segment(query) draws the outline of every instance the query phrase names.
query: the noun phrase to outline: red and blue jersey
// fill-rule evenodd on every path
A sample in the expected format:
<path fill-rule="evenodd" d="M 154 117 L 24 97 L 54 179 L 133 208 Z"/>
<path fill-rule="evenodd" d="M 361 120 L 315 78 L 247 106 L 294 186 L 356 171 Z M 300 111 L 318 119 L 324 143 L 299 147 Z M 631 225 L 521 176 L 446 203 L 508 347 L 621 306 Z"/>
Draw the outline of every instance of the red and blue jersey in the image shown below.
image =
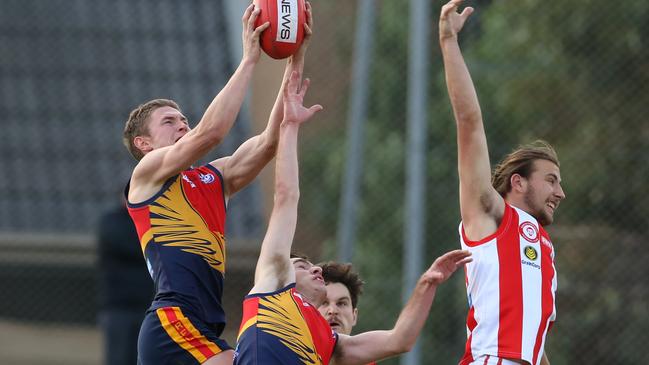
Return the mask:
<path fill-rule="evenodd" d="M 226 207 L 222 174 L 210 164 L 186 170 L 167 180 L 158 193 L 146 201 L 135 204 L 127 203 L 129 213 L 135 224 L 149 271 L 155 283 L 156 293 L 151 309 L 176 306 L 184 308 L 208 324 L 225 324 L 225 315 L 221 304 L 225 266 L 225 229 Z"/>
<path fill-rule="evenodd" d="M 337 335 L 318 311 L 295 291 L 295 282 L 275 292 L 247 295 L 243 304 L 243 316 L 238 338 L 235 354 L 234 365 L 328 365 L 337 341 Z"/>

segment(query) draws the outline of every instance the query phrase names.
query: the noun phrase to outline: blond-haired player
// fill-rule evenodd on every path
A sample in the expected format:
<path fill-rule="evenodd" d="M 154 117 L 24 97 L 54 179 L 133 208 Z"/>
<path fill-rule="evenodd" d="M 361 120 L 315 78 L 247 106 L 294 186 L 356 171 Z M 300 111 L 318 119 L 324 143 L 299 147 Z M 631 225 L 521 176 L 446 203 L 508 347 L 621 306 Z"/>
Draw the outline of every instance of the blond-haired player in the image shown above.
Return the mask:
<path fill-rule="evenodd" d="M 507 156 L 496 168 L 492 179 L 486 138 L 478 98 L 458 43 L 458 34 L 473 11 L 470 6 L 458 13 L 462 0 L 453 0 L 442 7 L 439 24 L 439 37 L 444 62 L 448 91 L 457 124 L 458 162 L 460 186 L 460 207 L 462 219 L 460 230 L 462 247 L 473 253 L 474 261 L 466 266 L 466 278 L 469 309 L 467 320 L 468 337 L 465 353 L 459 364 L 549 364 L 544 349 L 546 335 L 555 318 L 556 269 L 554 263 L 554 248 L 544 227 L 552 223 L 555 211 L 565 196 L 561 186 L 561 178 L 557 156 L 550 144 L 540 142 L 520 147 Z"/>

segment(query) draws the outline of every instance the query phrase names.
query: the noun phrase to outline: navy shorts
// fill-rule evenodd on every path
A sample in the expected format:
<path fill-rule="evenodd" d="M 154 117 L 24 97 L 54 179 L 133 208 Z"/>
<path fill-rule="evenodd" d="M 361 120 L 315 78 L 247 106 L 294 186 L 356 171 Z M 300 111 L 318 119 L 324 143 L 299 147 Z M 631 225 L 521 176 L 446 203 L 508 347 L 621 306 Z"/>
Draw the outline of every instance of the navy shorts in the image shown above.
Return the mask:
<path fill-rule="evenodd" d="M 224 351 L 232 349 L 225 341 L 219 338 L 223 327 L 210 326 L 194 316 L 184 312 L 178 307 L 164 307 L 157 309 L 152 309 L 147 312 L 141 327 L 138 340 L 138 365 L 161 365 L 165 364 L 174 365 L 192 365 L 201 364 L 211 357 Z"/>

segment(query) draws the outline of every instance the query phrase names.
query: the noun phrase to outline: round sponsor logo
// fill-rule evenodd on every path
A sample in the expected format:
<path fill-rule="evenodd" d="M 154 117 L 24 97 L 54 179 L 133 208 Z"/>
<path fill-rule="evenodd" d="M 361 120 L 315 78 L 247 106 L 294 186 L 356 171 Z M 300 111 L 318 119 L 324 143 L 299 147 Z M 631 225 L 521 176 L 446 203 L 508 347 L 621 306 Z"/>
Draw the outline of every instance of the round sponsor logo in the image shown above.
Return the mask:
<path fill-rule="evenodd" d="M 539 238 L 539 234 L 538 230 L 536 226 L 529 222 L 523 222 L 519 227 L 519 231 L 520 235 L 528 241 L 534 243 L 538 242 Z"/>
<path fill-rule="evenodd" d="M 214 175 L 210 173 L 206 174 L 201 174 L 199 173 L 200 180 L 205 184 L 209 184 L 215 181 L 215 179 Z"/>
<path fill-rule="evenodd" d="M 538 257 L 538 254 L 535 248 L 531 246 L 526 246 L 524 249 L 524 253 L 527 258 L 533 261 Z"/>

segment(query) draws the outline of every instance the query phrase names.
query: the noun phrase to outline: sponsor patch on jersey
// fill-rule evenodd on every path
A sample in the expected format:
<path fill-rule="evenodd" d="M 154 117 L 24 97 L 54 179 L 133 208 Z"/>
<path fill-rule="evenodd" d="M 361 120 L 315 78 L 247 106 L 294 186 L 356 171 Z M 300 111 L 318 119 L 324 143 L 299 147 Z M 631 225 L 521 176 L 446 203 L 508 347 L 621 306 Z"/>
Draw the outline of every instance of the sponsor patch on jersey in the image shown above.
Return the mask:
<path fill-rule="evenodd" d="M 199 173 L 200 180 L 205 184 L 209 184 L 214 182 L 215 180 L 215 179 L 214 175 L 210 173 L 206 174 Z"/>
<path fill-rule="evenodd" d="M 527 261 L 523 259 L 522 261 L 521 259 L 521 264 L 532 267 L 539 270 L 541 269 L 540 265 L 537 264 L 533 262 Z"/>
<path fill-rule="evenodd" d="M 182 179 L 188 183 L 192 188 L 196 188 L 196 186 L 190 179 L 187 175 L 183 174 L 182 175 Z"/>
<path fill-rule="evenodd" d="M 533 224 L 529 222 L 523 222 L 519 227 L 519 232 L 522 237 L 528 241 L 532 243 L 534 243 L 538 242 L 539 238 L 539 233 L 537 227 Z"/>
<path fill-rule="evenodd" d="M 538 254 L 535 248 L 531 246 L 526 246 L 524 249 L 524 256 L 533 261 L 537 260 Z"/>

